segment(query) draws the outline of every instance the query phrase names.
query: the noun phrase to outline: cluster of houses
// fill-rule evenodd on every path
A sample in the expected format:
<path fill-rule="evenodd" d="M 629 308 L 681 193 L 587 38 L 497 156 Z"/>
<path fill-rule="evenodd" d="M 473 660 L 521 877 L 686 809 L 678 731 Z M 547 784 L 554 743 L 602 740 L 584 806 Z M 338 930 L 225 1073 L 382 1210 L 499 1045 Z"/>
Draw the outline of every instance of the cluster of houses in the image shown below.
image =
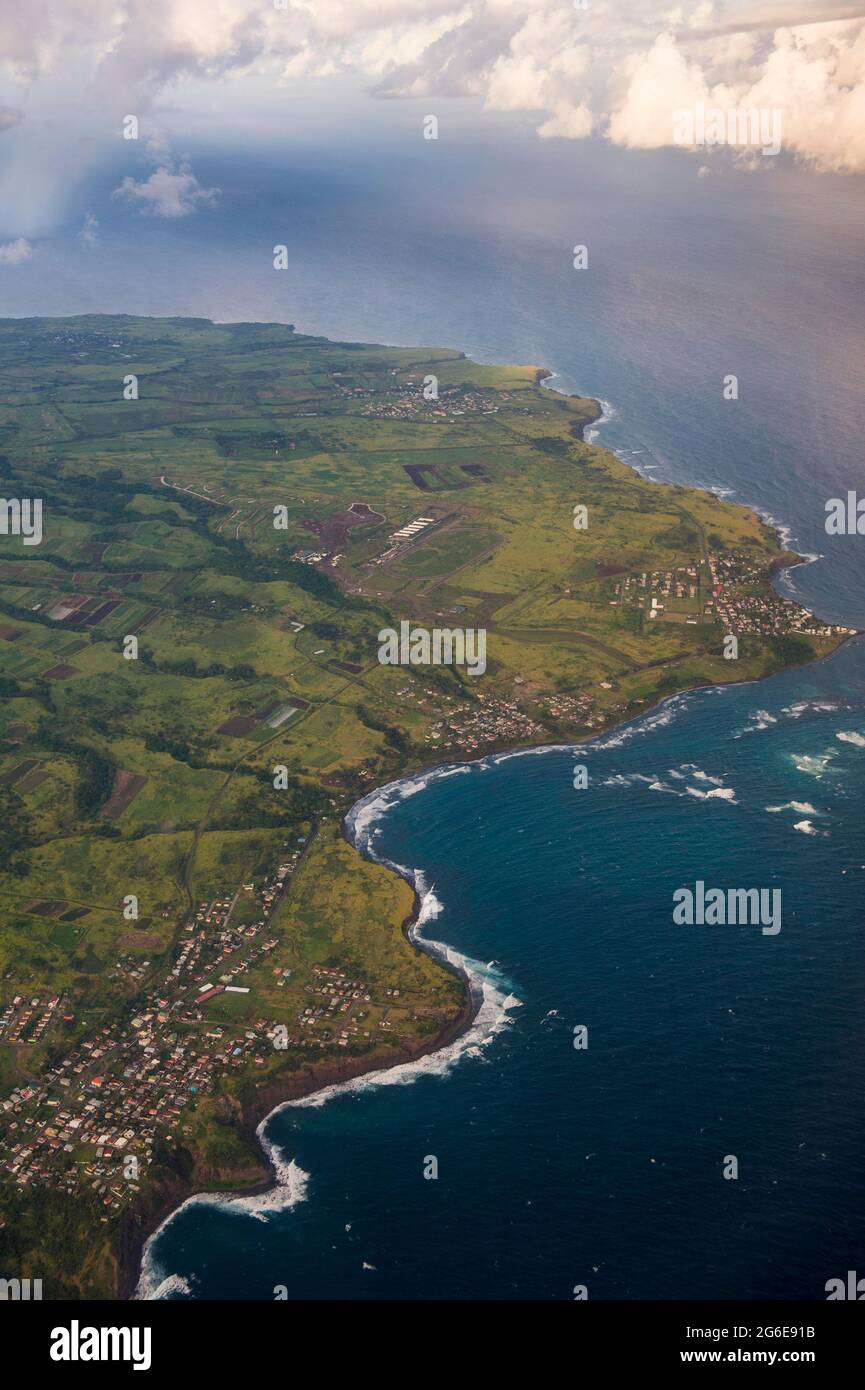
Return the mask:
<path fill-rule="evenodd" d="M 444 387 L 434 396 L 424 394 L 426 378 L 411 376 L 394 385 L 394 394 L 386 396 L 376 393 L 376 398 L 362 408 L 361 415 L 379 419 L 402 420 L 418 418 L 441 420 L 470 413 L 491 414 L 498 412 L 498 394 L 475 390 L 462 391 L 453 387 Z M 342 394 L 352 395 L 375 394 L 363 390 L 342 388 Z"/>
<path fill-rule="evenodd" d="M 35 1044 L 42 1040 L 46 1032 L 55 1018 L 60 1016 L 61 999 L 60 995 L 37 996 L 28 1000 L 24 996 L 16 995 L 0 1015 L 0 1039 L 12 1044 L 22 1043 Z M 66 1015 L 67 1020 L 71 1020 L 71 1015 Z"/>
<path fill-rule="evenodd" d="M 638 607 L 643 608 L 648 618 L 654 620 L 666 618 L 668 602 L 689 602 L 691 606 L 684 620 L 695 625 L 701 618 L 712 621 L 713 607 L 711 596 L 702 597 L 699 568 L 695 563 L 686 566 L 625 576 L 617 586 L 617 597 L 610 602 L 621 604 L 635 601 Z"/>
<path fill-rule="evenodd" d="M 606 722 L 607 716 L 597 710 L 593 697 L 588 691 L 583 690 L 572 694 L 562 694 L 542 697 L 538 707 L 548 716 L 556 720 L 577 726 L 593 728 Z"/>
<path fill-rule="evenodd" d="M 186 1110 L 201 1096 L 213 1091 L 216 1072 L 241 1065 L 253 1054 L 260 1063 L 272 1048 L 273 1021 L 259 1020 L 245 1026 L 239 1036 L 232 1036 L 221 1026 L 196 1031 L 172 1027 L 166 1001 L 151 999 L 127 1025 L 117 1023 L 104 1027 L 93 1039 L 85 1040 L 58 1065 L 46 1072 L 37 1087 L 19 1087 L 0 1106 L 4 1128 L 2 1147 L 3 1167 L 19 1185 L 40 1184 L 71 1192 L 85 1184 L 98 1193 L 109 1211 L 117 1211 L 137 1189 L 152 1159 L 157 1132 L 179 1130 Z"/>
<path fill-rule="evenodd" d="M 764 636 L 802 632 L 810 635 L 827 636 L 849 635 L 857 630 L 840 625 L 822 622 L 807 608 L 781 597 L 769 585 L 766 570 L 749 555 L 742 552 L 727 552 L 708 556 L 717 613 L 731 633 L 757 633 Z"/>
<path fill-rule="evenodd" d="M 0 1105 L 0 1165 L 20 1184 L 40 1183 L 74 1192 L 83 1182 L 100 1195 L 109 1212 L 117 1210 L 135 1189 L 152 1159 L 157 1132 L 182 1130 L 185 1116 L 200 1096 L 212 1093 L 218 1073 L 252 1063 L 262 1065 L 273 1050 L 275 1021 L 261 1018 L 228 1028 L 208 1020 L 203 1005 L 219 993 L 249 993 L 248 989 L 231 982 L 277 946 L 278 936 L 250 944 L 264 934 L 301 853 L 294 850 L 259 888 L 247 882 L 231 897 L 223 895 L 199 904 L 185 930 L 189 934 L 167 974 L 122 1015 L 78 1043 L 34 1084 L 17 1087 Z M 20 1041 L 24 1027 L 42 1001 L 36 999 L 23 1012 L 18 995 L 1 1015 L 7 1041 Z M 42 1030 L 62 1006 L 60 996 L 50 996 L 35 1026 Z M 245 897 L 248 920 L 232 928 L 231 915 Z M 278 969 L 281 981 L 291 973 Z"/>
<path fill-rule="evenodd" d="M 338 1046 L 347 1047 L 353 1037 L 371 1037 L 370 1029 L 362 1029 L 361 1024 L 368 1012 L 362 1005 L 371 1003 L 372 997 L 369 986 L 361 980 L 349 977 L 346 972 L 338 968 L 315 965 L 313 969 L 314 982 L 303 987 L 307 993 L 317 997 L 316 1001 L 304 1007 L 298 1015 L 298 1022 L 302 1030 L 309 1030 L 306 1037 L 302 1036 L 297 1040 L 300 1045 L 325 1047 L 332 1038 Z M 334 1039 L 332 1022 L 340 1025 Z"/>
<path fill-rule="evenodd" d="M 407 1015 L 405 1001 L 400 1000 L 401 991 L 398 986 L 386 987 L 383 998 L 374 1002 L 370 986 L 339 968 L 315 965 L 313 969 L 314 982 L 304 986 L 306 992 L 316 998 L 297 1015 L 301 1031 L 298 1037 L 289 1039 L 289 1043 L 303 1047 L 325 1048 L 332 1046 L 347 1047 L 355 1039 L 372 1039 L 372 1028 L 362 1026 L 372 1022 L 369 1018 L 369 1005 L 384 1005 L 376 1027 L 386 1032 L 398 1030 L 408 1015 L 413 1021 L 419 1016 L 410 1009 Z"/>
<path fill-rule="evenodd" d="M 515 742 L 542 736 L 544 728 L 516 702 L 502 697 L 477 695 L 477 704 L 465 705 L 439 719 L 425 736 L 425 741 L 439 748 L 455 747 L 463 751 L 476 751 L 486 746 L 507 742 Z"/>

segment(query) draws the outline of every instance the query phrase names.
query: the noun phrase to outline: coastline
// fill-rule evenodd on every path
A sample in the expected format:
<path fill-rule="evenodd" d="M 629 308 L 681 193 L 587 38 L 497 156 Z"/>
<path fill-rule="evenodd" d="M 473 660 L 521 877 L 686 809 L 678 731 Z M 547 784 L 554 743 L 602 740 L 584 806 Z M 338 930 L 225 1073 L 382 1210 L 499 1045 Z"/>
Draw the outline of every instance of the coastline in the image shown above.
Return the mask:
<path fill-rule="evenodd" d="M 462 1038 L 470 1030 L 483 1001 L 468 972 L 455 963 L 437 943 L 426 941 L 419 933 L 423 902 L 415 881 L 408 880 L 414 893 L 412 912 L 401 925 L 407 943 L 431 956 L 440 966 L 456 975 L 463 982 L 464 998 L 459 1012 L 433 1037 L 416 1049 L 391 1049 L 377 1056 L 332 1061 L 314 1072 L 308 1066 L 292 1077 L 262 1088 L 253 1110 L 244 1113 L 239 1128 L 241 1135 L 258 1148 L 262 1179 L 246 1187 L 219 1193 L 180 1181 L 168 1187 L 161 1199 L 129 1233 L 120 1232 L 118 1296 L 122 1301 L 134 1298 L 140 1283 L 147 1248 L 162 1227 L 191 1199 L 212 1197 L 229 1201 L 235 1198 L 263 1196 L 277 1188 L 279 1176 L 270 1153 L 263 1146 L 258 1132 L 282 1106 L 306 1100 L 332 1087 L 381 1071 L 385 1071 L 441 1051 Z M 452 760 L 413 772 L 405 769 L 395 782 L 426 776 L 442 767 L 481 761 L 485 757 L 522 751 L 523 745 L 505 744 L 491 747 L 481 758 Z M 589 402 L 593 408 L 590 418 L 571 426 L 575 438 L 584 442 L 584 431 L 606 418 L 603 404 L 595 398 L 577 398 Z M 376 787 L 359 799 L 341 819 L 341 835 L 359 853 L 376 862 L 380 862 L 348 834 L 347 821 L 363 799 L 380 794 L 384 787 Z M 538 389 L 555 374 L 546 368 L 536 368 L 535 382 Z M 397 866 L 386 864 L 393 872 L 400 872 Z M 541 745 L 550 748 L 563 745 Z"/>
<path fill-rule="evenodd" d="M 408 943 L 436 959 L 437 963 L 464 981 L 465 993 L 460 1009 L 442 1028 L 415 1048 L 391 1047 L 370 1056 L 330 1060 L 318 1068 L 304 1067 L 291 1077 L 276 1079 L 261 1088 L 253 1106 L 243 1111 L 238 1132 L 259 1152 L 256 1159 L 262 1175 L 258 1181 L 222 1191 L 178 1181 L 167 1188 L 161 1199 L 121 1244 L 119 1256 L 118 1300 L 134 1300 L 141 1281 L 148 1245 L 188 1201 L 212 1200 L 215 1204 L 265 1196 L 280 1188 L 280 1175 L 270 1147 L 263 1142 L 262 1131 L 273 1115 L 286 1106 L 307 1100 L 335 1086 L 341 1086 L 364 1077 L 412 1063 L 446 1049 L 467 1034 L 477 1016 L 482 1000 L 472 985 L 471 976 L 436 950 L 436 943 L 427 942 L 415 932 L 421 920 L 423 899 L 413 884 L 414 899 L 411 913 L 402 921 L 401 930 Z M 346 832 L 344 817 L 341 831 L 348 844 L 362 853 Z"/>
<path fill-rule="evenodd" d="M 147 1246 L 188 1201 L 213 1199 L 214 1204 L 264 1196 L 277 1190 L 281 1180 L 269 1148 L 262 1142 L 261 1130 L 279 1110 L 367 1076 L 391 1070 L 443 1051 L 466 1036 L 475 1021 L 482 1001 L 469 973 L 447 957 L 440 944 L 419 935 L 424 901 L 412 876 L 415 872 L 378 857 L 348 831 L 348 819 L 364 803 L 408 782 L 426 780 L 493 759 L 533 755 L 579 748 L 631 728 L 675 702 L 698 692 L 763 682 L 768 677 L 694 686 L 661 697 L 635 716 L 611 724 L 605 729 L 565 743 L 493 745 L 479 757 L 455 757 L 406 772 L 362 795 L 342 818 L 341 835 L 356 852 L 402 876 L 412 886 L 414 897 L 412 911 L 400 925 L 405 939 L 417 950 L 423 951 L 462 980 L 466 992 L 460 1011 L 434 1036 L 415 1049 L 393 1048 L 372 1057 L 337 1059 L 314 1071 L 308 1066 L 292 1077 L 263 1086 L 254 1107 L 243 1112 L 240 1133 L 259 1149 L 260 1180 L 247 1186 L 217 1191 L 180 1182 L 170 1188 L 129 1243 L 121 1248 L 118 1299 L 133 1299 L 141 1279 Z M 861 631 L 844 638 L 834 650 L 790 670 L 830 660 L 845 644 L 863 635 Z"/>
<path fill-rule="evenodd" d="M 162 1227 L 189 1201 L 199 1199 L 220 1203 L 264 1196 L 279 1189 L 280 1174 L 262 1133 L 270 1118 L 283 1107 L 309 1100 L 335 1087 L 402 1066 L 442 1051 L 466 1036 L 476 1019 L 483 1000 L 469 972 L 450 957 L 445 947 L 421 935 L 424 899 L 419 891 L 416 872 L 377 857 L 354 831 L 353 817 L 361 806 L 408 782 L 415 782 L 494 759 L 578 748 L 622 732 L 674 702 L 700 691 L 761 682 L 765 676 L 734 681 L 704 683 L 660 696 L 637 713 L 597 731 L 563 743 L 492 743 L 482 754 L 471 757 L 453 756 L 414 770 L 404 769 L 390 781 L 367 790 L 341 818 L 341 834 L 357 853 L 396 872 L 410 884 L 414 893 L 412 911 L 401 924 L 404 937 L 413 946 L 462 979 L 465 993 L 461 1009 L 437 1034 L 416 1048 L 391 1048 L 372 1056 L 330 1061 L 317 1069 L 306 1066 L 292 1076 L 263 1086 L 250 1110 L 242 1111 L 239 1133 L 259 1150 L 257 1158 L 262 1177 L 248 1186 L 219 1191 L 181 1182 L 171 1185 L 126 1240 L 120 1235 L 118 1298 L 133 1298 L 141 1281 L 147 1249 Z M 589 418 L 571 425 L 575 437 L 584 443 L 584 431 L 609 419 L 602 401 L 557 391 L 562 398 L 586 401 L 594 408 Z M 818 558 L 789 551 L 772 562 L 773 572 L 780 574 Z M 742 503 L 773 530 L 786 551 L 789 530 L 747 503 Z M 827 659 L 863 631 L 857 630 L 844 637 L 832 651 L 783 669 L 794 670 Z M 536 387 L 556 391 L 544 383 L 557 375 L 549 369 L 536 368 Z M 647 479 L 663 487 L 676 485 L 657 479 Z"/>

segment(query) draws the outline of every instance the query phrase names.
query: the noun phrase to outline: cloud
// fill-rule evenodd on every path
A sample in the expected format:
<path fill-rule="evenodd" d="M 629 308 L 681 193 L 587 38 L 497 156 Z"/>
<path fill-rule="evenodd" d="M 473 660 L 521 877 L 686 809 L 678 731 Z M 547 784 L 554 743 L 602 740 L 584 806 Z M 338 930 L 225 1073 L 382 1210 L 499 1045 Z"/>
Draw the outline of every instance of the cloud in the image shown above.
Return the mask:
<path fill-rule="evenodd" d="M 846 21 L 799 26 L 777 30 L 762 58 L 744 47 L 731 49 L 728 35 L 699 47 L 689 56 L 680 38 L 668 32 L 658 36 L 649 50 L 631 56 L 623 65 L 620 95 L 609 121 L 608 134 L 611 141 L 633 148 L 656 148 L 671 144 L 671 113 L 703 105 L 725 111 L 778 113 L 783 146 L 820 171 L 855 172 L 865 171 L 865 24 Z"/>
<path fill-rule="evenodd" d="M 29 242 L 22 237 L 12 242 L 0 245 L 0 266 L 15 266 L 30 258 L 33 253 L 33 249 Z"/>
<path fill-rule="evenodd" d="M 202 187 L 187 163 L 176 165 L 161 162 L 147 180 L 137 180 L 130 176 L 126 177 L 112 195 L 114 199 L 127 202 L 146 215 L 169 219 L 176 219 L 191 215 L 200 209 L 214 207 L 221 193 L 217 188 L 206 189 Z"/>
<path fill-rule="evenodd" d="M 78 234 L 78 241 L 82 249 L 87 250 L 91 249 L 97 244 L 98 220 L 94 214 L 87 212 L 84 222 Z"/>
<path fill-rule="evenodd" d="M 704 74 L 699 66 L 688 62 L 671 34 L 661 34 L 647 52 L 633 55 L 625 60 L 622 72 L 624 91 L 609 121 L 608 134 L 612 142 L 631 148 L 658 148 L 672 143 L 675 110 L 693 109 L 697 103 L 707 104 L 710 95 Z"/>
<path fill-rule="evenodd" d="M 93 93 L 104 110 L 143 113 L 163 99 L 182 115 L 185 100 L 201 101 L 207 87 L 221 84 L 226 107 L 242 116 L 244 99 L 261 100 L 301 79 L 331 82 L 345 76 L 361 77 L 374 97 L 394 99 L 473 97 L 489 112 L 525 112 L 542 138 L 582 139 L 594 133 L 633 150 L 674 145 L 674 111 L 700 103 L 725 107 L 770 107 L 782 110 L 784 148 L 816 170 L 865 172 L 865 17 L 861 0 L 624 0 L 514 0 L 426 0 L 421 14 L 415 0 L 289 0 L 278 10 L 272 0 L 65 0 L 32 0 L 0 17 L 0 64 L 13 79 L 33 81 L 32 103 L 55 83 L 70 97 L 69 82 L 79 82 L 78 105 Z M 125 179 L 119 195 L 158 216 L 182 216 L 212 203 L 215 190 L 201 190 L 190 171 L 167 162 L 142 183 Z"/>

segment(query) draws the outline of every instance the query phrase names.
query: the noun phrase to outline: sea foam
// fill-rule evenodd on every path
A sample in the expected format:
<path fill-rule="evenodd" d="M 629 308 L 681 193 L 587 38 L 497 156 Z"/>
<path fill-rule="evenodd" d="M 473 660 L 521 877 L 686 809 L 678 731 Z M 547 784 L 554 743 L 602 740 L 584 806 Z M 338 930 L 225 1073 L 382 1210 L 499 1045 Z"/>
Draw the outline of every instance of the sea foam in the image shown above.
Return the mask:
<path fill-rule="evenodd" d="M 692 796 L 701 800 L 716 799 L 723 800 L 733 804 L 736 804 L 735 789 L 731 788 L 716 787 L 711 790 L 704 790 L 699 788 L 688 786 L 686 790 Z"/>
<path fill-rule="evenodd" d="M 390 864 L 411 882 L 421 901 L 419 913 L 409 932 L 410 939 L 451 968 L 456 969 L 467 978 L 475 1010 L 470 1027 L 451 1043 L 423 1056 L 390 1067 L 378 1069 L 348 1080 L 334 1083 L 300 1099 L 284 1102 L 277 1110 L 319 1107 L 338 1095 L 361 1093 L 384 1086 L 409 1084 L 423 1076 L 445 1076 L 463 1058 L 483 1058 L 484 1051 L 498 1034 L 511 1023 L 511 1013 L 521 1006 L 521 1001 L 512 991 L 504 977 L 491 962 L 486 965 L 424 934 L 425 925 L 437 919 L 443 910 L 443 904 L 420 870 L 410 870 Z"/>
<path fill-rule="evenodd" d="M 158 1239 L 178 1218 L 189 1207 L 211 1207 L 230 1214 L 237 1214 L 264 1221 L 279 1211 L 289 1210 L 306 1198 L 309 1177 L 293 1159 L 288 1160 L 263 1132 L 269 1116 L 257 1127 L 256 1135 L 270 1162 L 275 1174 L 275 1183 L 262 1193 L 245 1195 L 214 1193 L 194 1194 L 176 1208 L 147 1240 L 142 1256 L 139 1279 L 134 1295 L 135 1300 L 146 1301 L 170 1298 L 179 1294 L 185 1296 L 192 1294 L 190 1282 L 182 1276 L 168 1272 L 159 1262 L 156 1249 Z"/>

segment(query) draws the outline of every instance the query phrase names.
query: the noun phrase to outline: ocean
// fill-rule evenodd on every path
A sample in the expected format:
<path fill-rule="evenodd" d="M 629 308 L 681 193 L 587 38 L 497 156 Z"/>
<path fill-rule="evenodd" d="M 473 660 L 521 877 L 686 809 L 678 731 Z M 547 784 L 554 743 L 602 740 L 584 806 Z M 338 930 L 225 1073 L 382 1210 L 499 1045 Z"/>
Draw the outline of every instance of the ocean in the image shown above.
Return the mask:
<path fill-rule="evenodd" d="M 861 1264 L 863 1235 L 865 1051 L 862 1044 L 865 764 L 865 646 L 857 640 L 823 662 L 760 684 L 676 696 L 655 713 L 584 748 L 502 756 L 408 781 L 358 808 L 358 841 L 389 862 L 416 869 L 424 904 L 422 932 L 459 953 L 484 997 L 481 1023 L 463 1044 L 404 1068 L 361 1080 L 276 1112 L 265 1132 L 286 1164 L 281 1189 L 263 1210 L 192 1204 L 151 1244 L 145 1288 L 200 1298 L 268 1298 L 282 1285 L 290 1298 L 570 1298 L 581 1283 L 593 1298 L 819 1298 L 827 1279 Z M 781 889 L 781 929 L 773 936 L 754 926 L 676 926 L 671 894 L 697 883 Z M 573 789 L 574 761 L 589 768 L 589 787 Z M 438 1158 L 438 1179 L 422 1176 L 429 1156 Z M 723 1178 L 731 1155 L 739 1161 L 736 1181 Z M 585 1049 L 573 1045 L 579 1027 L 588 1029 Z"/>
<path fill-rule="evenodd" d="M 355 830 L 364 849 L 411 872 L 424 899 L 422 933 L 464 959 L 484 1003 L 470 1035 L 442 1055 L 279 1110 L 264 1127 L 281 1183 L 266 1199 L 189 1203 L 148 1245 L 141 1294 L 174 1298 L 272 1299 L 278 1286 L 292 1298 L 570 1299 L 584 1285 L 590 1298 L 822 1298 L 825 1281 L 861 1266 L 865 1228 L 865 1046 L 862 1041 L 865 766 L 865 642 L 854 639 L 826 661 L 758 684 L 686 694 L 588 748 L 541 750 L 411 779 L 356 809 Z M 367 131 L 348 127 L 325 144 L 288 127 L 274 147 L 228 157 L 203 139 L 191 151 L 202 184 L 223 189 L 222 218 L 140 228 L 132 277 L 121 209 L 100 228 L 99 272 L 64 250 L 22 268 L 4 312 L 126 312 L 283 320 L 337 339 L 452 345 L 483 361 L 526 361 L 551 369 L 553 387 L 598 396 L 606 409 L 596 437 L 649 477 L 700 484 L 760 509 L 810 561 L 780 582 L 824 617 L 865 628 L 865 540 L 825 535 L 825 501 L 865 485 L 861 451 L 865 407 L 862 179 L 816 178 L 783 165 L 763 176 L 727 168 L 698 179 L 696 163 L 678 152 L 640 154 L 535 138 L 515 120 L 443 123 L 440 141 L 424 145 L 409 117 Z M 782 930 L 674 924 L 673 892 L 697 884 L 781 889 Z M 270 246 L 287 243 L 292 269 L 274 282 Z M 588 245 L 588 270 L 572 269 L 573 245 Z M 586 762 L 589 787 L 574 790 L 573 762 Z M 739 400 L 723 400 L 723 376 L 738 376 Z"/>

